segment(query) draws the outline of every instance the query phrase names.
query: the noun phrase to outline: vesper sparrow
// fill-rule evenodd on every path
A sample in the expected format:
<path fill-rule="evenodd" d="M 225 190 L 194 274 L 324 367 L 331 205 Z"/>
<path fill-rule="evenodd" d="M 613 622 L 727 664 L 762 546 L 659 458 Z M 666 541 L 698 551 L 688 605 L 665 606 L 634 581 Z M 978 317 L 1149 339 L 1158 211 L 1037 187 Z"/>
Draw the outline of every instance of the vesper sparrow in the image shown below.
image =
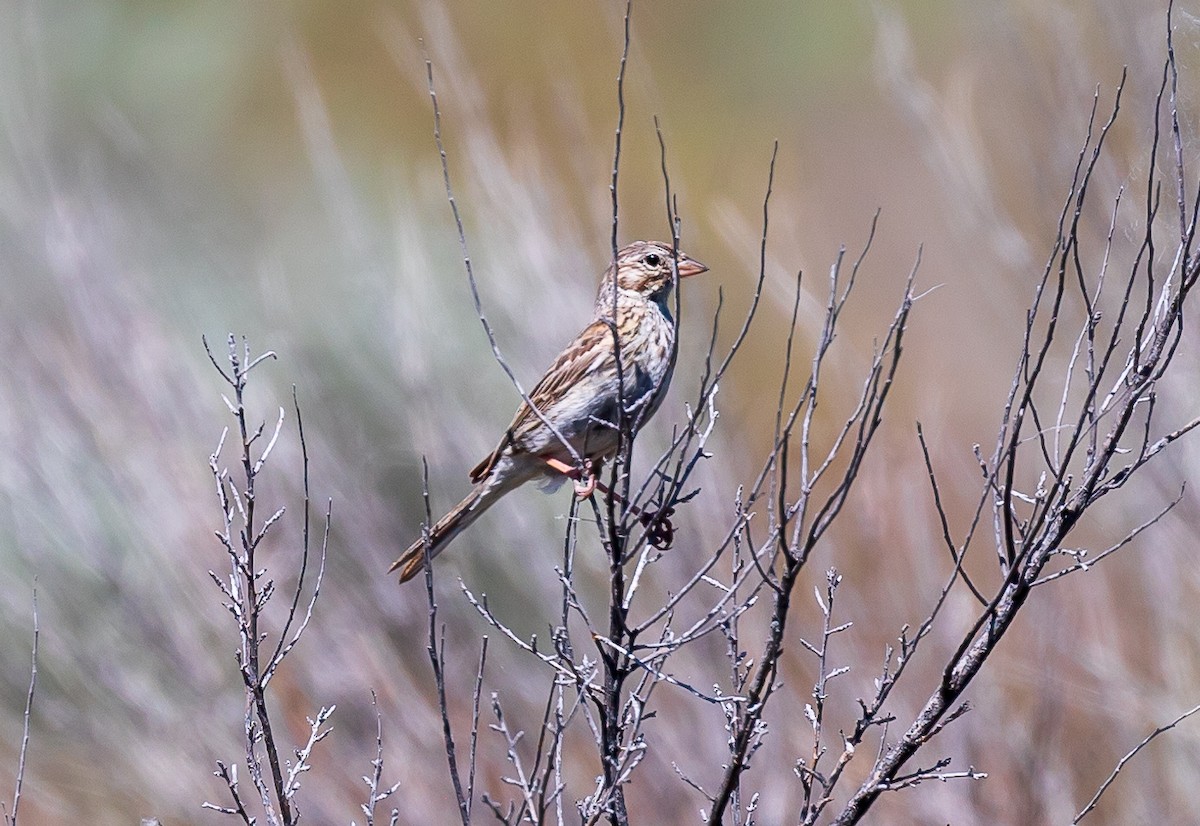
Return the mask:
<path fill-rule="evenodd" d="M 457 506 L 432 526 L 430 556 L 435 556 L 503 495 L 529 481 L 541 478 L 554 488 L 567 478 L 561 469 L 575 465 L 575 458 L 543 420 L 549 421 L 580 457 L 596 468 L 618 450 L 618 400 L 625 402 L 628 423 L 643 424 L 656 411 L 670 382 L 676 323 L 667 305 L 672 286 L 672 245 L 638 240 L 622 249 L 601 280 L 592 321 L 563 351 L 528 395 L 542 417 L 523 402 L 497 448 L 469 473 L 474 487 Z M 425 566 L 424 542 L 418 538 L 388 570 L 399 570 L 401 583 L 412 578 Z M 705 272 L 708 267 L 679 252 L 677 260 L 678 275 L 682 278 Z M 618 372 L 614 355 L 614 326 L 619 347 L 623 393 L 618 393 Z M 616 281 L 615 325 L 613 319 L 614 277 Z"/>

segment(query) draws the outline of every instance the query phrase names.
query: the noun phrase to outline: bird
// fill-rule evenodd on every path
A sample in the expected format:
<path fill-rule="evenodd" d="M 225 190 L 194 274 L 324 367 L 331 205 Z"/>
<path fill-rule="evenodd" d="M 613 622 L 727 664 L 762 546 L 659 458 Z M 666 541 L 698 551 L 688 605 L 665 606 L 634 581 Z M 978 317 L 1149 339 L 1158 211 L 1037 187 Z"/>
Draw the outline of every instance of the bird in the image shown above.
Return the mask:
<path fill-rule="evenodd" d="M 590 477 L 575 487 L 578 494 L 586 497 L 595 486 L 593 473 L 619 449 L 620 403 L 625 407 L 624 421 L 633 428 L 641 427 L 661 405 L 674 368 L 676 321 L 668 304 L 677 272 L 680 280 L 708 271 L 707 266 L 679 251 L 674 244 L 639 240 L 622 248 L 601 278 L 592 321 L 566 346 L 523 401 L 496 448 L 469 472 L 473 487 L 459 503 L 429 529 L 429 559 L 439 554 L 450 542 L 507 493 L 530 481 L 541 480 L 548 491 L 556 488 L 572 475 Z M 425 541 L 422 537 L 411 544 L 388 570 L 399 571 L 401 584 L 423 570 L 426 557 Z"/>

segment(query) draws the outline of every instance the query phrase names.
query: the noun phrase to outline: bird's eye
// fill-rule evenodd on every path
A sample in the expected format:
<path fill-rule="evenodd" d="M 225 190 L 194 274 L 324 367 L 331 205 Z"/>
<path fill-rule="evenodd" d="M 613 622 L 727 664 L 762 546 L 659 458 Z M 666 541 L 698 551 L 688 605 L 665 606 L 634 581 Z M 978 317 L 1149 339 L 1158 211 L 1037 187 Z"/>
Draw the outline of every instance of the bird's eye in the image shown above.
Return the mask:
<path fill-rule="evenodd" d="M 659 255 L 652 253 L 644 257 L 643 261 L 648 267 L 657 268 L 663 262 Z"/>

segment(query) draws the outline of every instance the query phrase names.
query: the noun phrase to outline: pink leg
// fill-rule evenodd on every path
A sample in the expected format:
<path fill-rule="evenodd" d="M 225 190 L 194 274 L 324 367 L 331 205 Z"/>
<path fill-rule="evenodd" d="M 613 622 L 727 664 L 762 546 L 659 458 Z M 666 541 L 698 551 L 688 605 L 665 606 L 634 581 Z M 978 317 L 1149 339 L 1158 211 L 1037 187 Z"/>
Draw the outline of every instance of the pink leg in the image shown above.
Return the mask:
<path fill-rule="evenodd" d="M 603 491 L 607 492 L 603 485 L 597 480 L 592 470 L 592 464 L 590 459 L 584 459 L 584 466 L 582 474 L 579 469 L 552 457 L 542 457 L 547 465 L 574 480 L 574 490 L 577 497 L 581 499 L 585 499 L 592 495 L 598 487 Z"/>
<path fill-rule="evenodd" d="M 574 480 L 574 490 L 577 497 L 584 500 L 589 497 L 597 490 L 609 495 L 610 489 L 600 481 L 594 472 L 591 459 L 584 459 L 583 470 L 552 457 L 541 457 L 548 466 Z M 647 528 L 650 542 L 653 546 L 661 550 L 668 548 L 673 543 L 674 530 L 671 519 L 675 509 L 669 508 L 662 511 L 649 513 L 631 504 L 630 509 Z M 614 494 L 620 500 L 621 496 Z"/>

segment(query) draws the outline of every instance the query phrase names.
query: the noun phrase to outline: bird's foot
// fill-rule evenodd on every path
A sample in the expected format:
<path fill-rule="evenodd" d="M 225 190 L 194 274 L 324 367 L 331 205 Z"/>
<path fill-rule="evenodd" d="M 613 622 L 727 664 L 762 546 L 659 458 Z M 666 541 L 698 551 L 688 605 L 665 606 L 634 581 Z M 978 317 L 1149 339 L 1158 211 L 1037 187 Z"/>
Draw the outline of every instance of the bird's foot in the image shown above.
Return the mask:
<path fill-rule="evenodd" d="M 591 459 L 585 458 L 582 467 L 578 472 L 578 478 L 575 478 L 573 485 L 576 497 L 582 500 L 588 498 L 594 493 L 597 488 L 599 483 L 593 468 Z"/>
<path fill-rule="evenodd" d="M 573 487 L 576 497 L 580 499 L 588 499 L 600 486 L 591 458 L 584 458 L 581 466 L 572 466 L 552 457 L 543 457 L 543 461 L 550 467 L 573 480 Z"/>
<path fill-rule="evenodd" d="M 598 464 L 589 458 L 584 458 L 581 466 L 573 466 L 553 457 L 542 457 L 543 461 L 550 467 L 573 480 L 574 493 L 580 499 L 586 499 L 598 491 L 608 494 L 610 489 L 598 480 Z M 657 550 L 667 550 L 673 543 L 675 530 L 671 519 L 675 511 L 673 507 L 667 507 L 655 510 L 644 510 L 632 505 L 631 509 L 645 528 L 648 542 Z"/>

